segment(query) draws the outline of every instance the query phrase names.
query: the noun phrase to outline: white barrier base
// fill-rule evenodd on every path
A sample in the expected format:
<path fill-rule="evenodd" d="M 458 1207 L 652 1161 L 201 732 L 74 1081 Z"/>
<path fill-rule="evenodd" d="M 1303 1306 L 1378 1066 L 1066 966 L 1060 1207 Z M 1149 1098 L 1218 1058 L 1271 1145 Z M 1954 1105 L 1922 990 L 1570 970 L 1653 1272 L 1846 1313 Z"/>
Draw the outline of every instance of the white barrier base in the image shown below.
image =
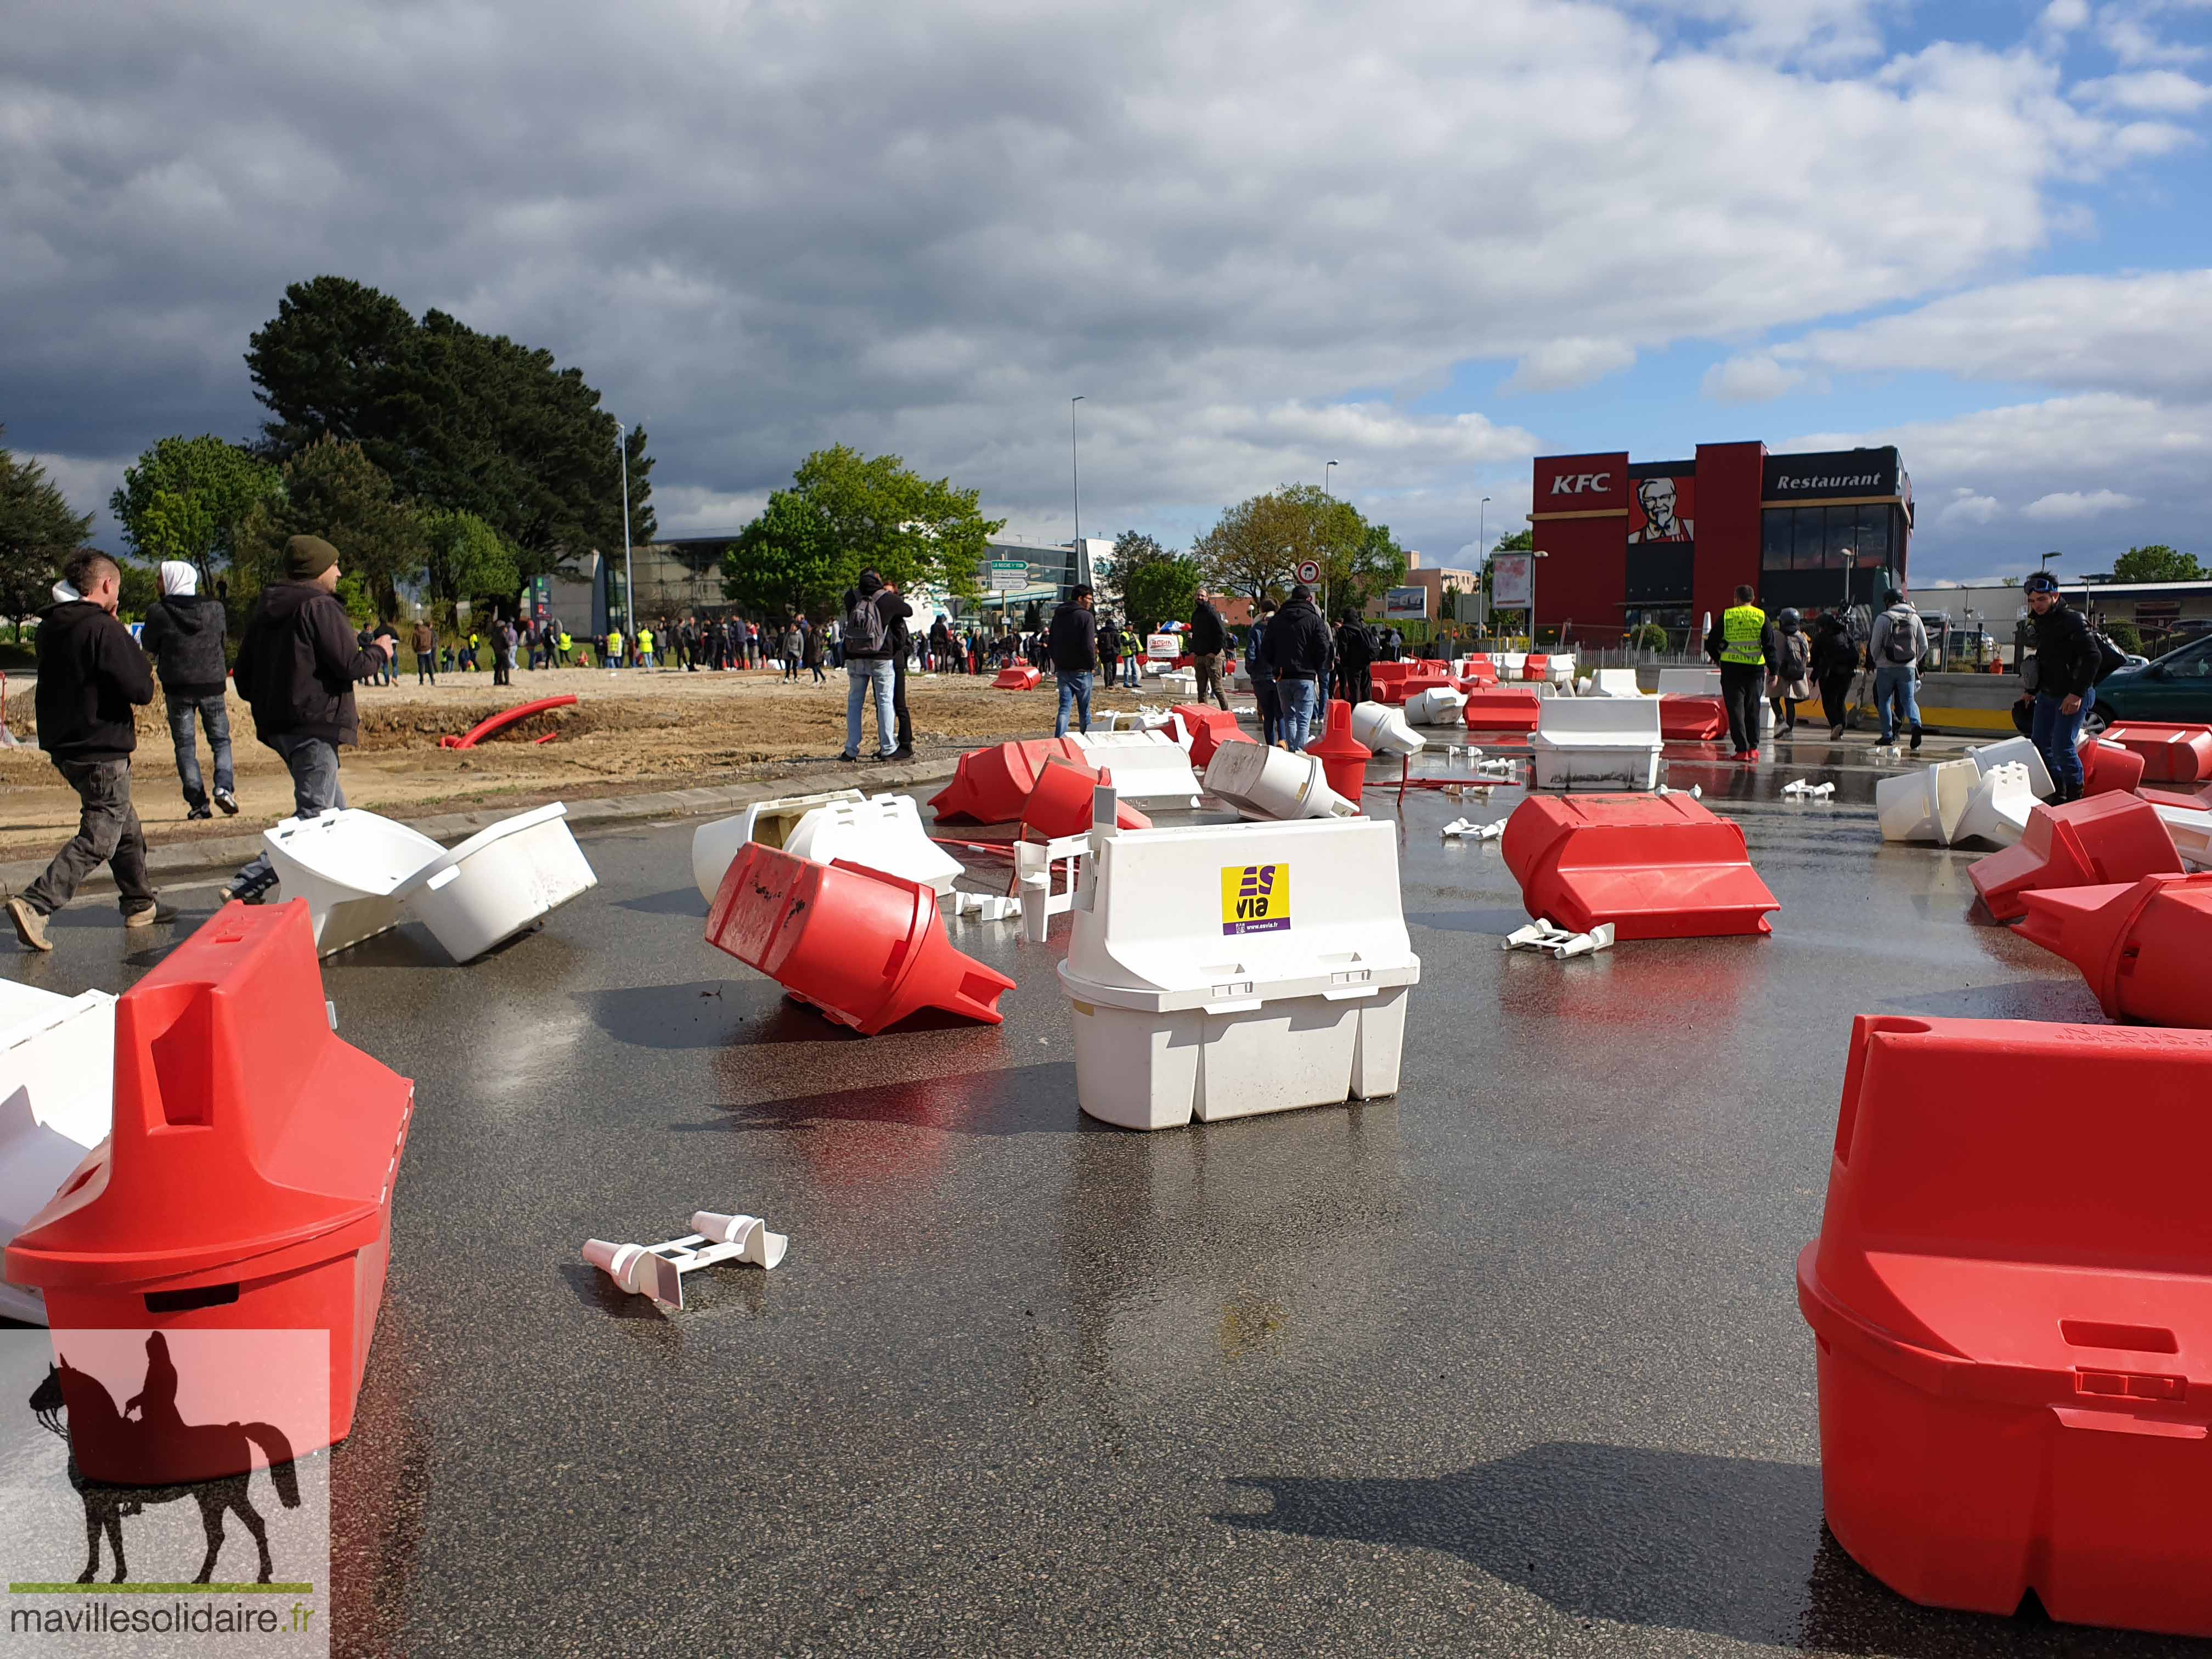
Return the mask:
<path fill-rule="evenodd" d="M 1882 837 L 1887 842 L 1949 845 L 1981 780 L 1981 770 L 1971 758 L 1929 765 L 1912 773 L 1877 780 L 1876 802 Z"/>
<path fill-rule="evenodd" d="M 1409 726 L 1462 726 L 1467 695 L 1447 687 L 1432 687 L 1416 693 L 1404 705 L 1404 719 Z"/>
<path fill-rule="evenodd" d="M 732 861 L 746 842 L 756 839 L 779 849 L 808 812 L 819 806 L 842 802 L 858 802 L 866 799 L 860 789 L 844 789 L 757 802 L 737 815 L 701 825 L 694 833 L 692 863 L 696 887 L 710 905 Z"/>
<path fill-rule="evenodd" d="M 2033 793 L 2038 799 L 2049 800 L 2057 792 L 2045 757 L 2031 739 L 2022 735 L 1999 743 L 1970 749 L 1967 754 L 1984 777 L 1996 767 L 2014 763 L 2026 767 Z"/>
<path fill-rule="evenodd" d="M 426 866 L 444 857 L 447 849 L 412 829 L 362 809 L 331 809 L 310 820 L 286 819 L 263 833 L 264 848 L 279 878 L 274 902 L 300 897 L 307 900 L 319 956 L 326 957 L 396 927 L 401 915 L 396 890 Z"/>
<path fill-rule="evenodd" d="M 1142 806 L 1151 804 L 1194 808 L 1200 804 L 1200 787 L 1183 747 L 1169 731 L 1146 731 L 1074 734 L 1075 744 L 1085 751 L 1093 769 L 1110 770 L 1117 797 Z M 1179 718 L 1175 729 L 1182 731 Z"/>
<path fill-rule="evenodd" d="M 539 923 L 550 912 L 598 884 L 594 873 L 565 821 L 565 804 L 554 803 L 495 823 L 466 839 L 401 884 L 394 894 L 457 963 L 466 963 Z"/>
<path fill-rule="evenodd" d="M 46 1205 L 109 1132 L 112 1116 L 115 997 L 94 989 L 71 999 L 9 981 L 0 980 L 0 1247 L 4 1247 Z M 47 1322 L 42 1296 L 37 1290 L 0 1283 L 0 1315 L 41 1326 Z"/>
<path fill-rule="evenodd" d="M 2155 809 L 2166 825 L 2183 860 L 2198 869 L 2212 868 L 2212 811 L 2163 805 Z"/>
<path fill-rule="evenodd" d="M 915 801 L 907 795 L 882 794 L 858 802 L 835 802 L 811 809 L 787 836 L 783 847 L 794 855 L 825 864 L 842 860 L 928 886 L 941 897 L 952 890 L 964 868 L 952 854 L 932 840 L 922 825 Z"/>
<path fill-rule="evenodd" d="M 1588 696 L 1611 698 L 1640 698 L 1649 695 L 1640 691 L 1634 669 L 1620 668 L 1600 668 L 1590 676 Z"/>
<path fill-rule="evenodd" d="M 1626 792 L 1650 792 L 1658 786 L 1662 752 L 1656 744 L 1619 747 L 1584 746 L 1559 749 L 1531 748 L 1535 788 L 1562 791 L 1589 789 Z"/>
<path fill-rule="evenodd" d="M 1354 707 L 1352 715 L 1352 737 L 1377 757 L 1389 755 L 1409 756 L 1421 752 L 1425 745 L 1425 738 L 1410 729 L 1401 710 L 1385 704 L 1364 701 Z"/>
<path fill-rule="evenodd" d="M 1318 757 L 1249 743 L 1221 744 L 1206 767 L 1205 788 L 1247 818 L 1278 820 L 1359 817 L 1360 808 L 1335 793 L 1328 786 L 1323 764 Z"/>
<path fill-rule="evenodd" d="M 2029 769 L 2022 763 L 1996 765 L 1983 774 L 1951 834 L 1953 845 L 1974 840 L 2001 848 L 2013 846 L 2023 836 L 2030 812 L 2037 803 Z"/>

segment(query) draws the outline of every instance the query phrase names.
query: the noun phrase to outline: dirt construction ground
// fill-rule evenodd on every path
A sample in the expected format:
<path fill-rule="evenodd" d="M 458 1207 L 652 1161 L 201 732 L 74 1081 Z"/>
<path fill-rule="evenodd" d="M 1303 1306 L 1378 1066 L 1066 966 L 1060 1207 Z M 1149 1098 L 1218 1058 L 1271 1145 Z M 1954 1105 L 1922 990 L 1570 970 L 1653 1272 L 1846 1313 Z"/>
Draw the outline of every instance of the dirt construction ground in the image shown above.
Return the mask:
<path fill-rule="evenodd" d="M 362 746 L 343 752 L 343 780 L 349 804 L 401 817 L 494 803 L 515 805 L 769 778 L 811 763 L 834 762 L 842 745 L 847 678 L 830 670 L 827 684 L 785 683 L 777 672 L 577 671 L 516 672 L 513 688 L 493 688 L 488 673 L 442 677 L 434 688 L 412 683 L 357 688 Z M 254 739 L 252 715 L 234 690 L 229 705 L 240 816 L 186 824 L 161 699 L 139 712 L 133 799 L 154 846 L 262 828 L 291 814 L 290 781 L 276 755 Z M 917 752 L 924 757 L 954 754 L 984 742 L 1050 734 L 1057 707 L 1051 679 L 1035 693 L 992 691 L 989 677 L 912 675 L 908 688 Z M 57 848 L 76 828 L 79 803 L 35 745 L 35 720 L 28 687 L 10 683 L 6 722 L 23 747 L 0 750 L 0 856 L 22 858 Z M 578 703 L 527 720 L 470 751 L 441 749 L 441 735 L 458 735 L 498 710 L 568 692 Z M 1095 708 L 1134 708 L 1136 693 L 1101 691 Z M 874 718 L 868 714 L 863 753 L 874 752 Z M 199 764 L 211 784 L 211 757 L 202 737 Z M 1170 699 L 1151 688 L 1146 699 L 1157 707 Z"/>

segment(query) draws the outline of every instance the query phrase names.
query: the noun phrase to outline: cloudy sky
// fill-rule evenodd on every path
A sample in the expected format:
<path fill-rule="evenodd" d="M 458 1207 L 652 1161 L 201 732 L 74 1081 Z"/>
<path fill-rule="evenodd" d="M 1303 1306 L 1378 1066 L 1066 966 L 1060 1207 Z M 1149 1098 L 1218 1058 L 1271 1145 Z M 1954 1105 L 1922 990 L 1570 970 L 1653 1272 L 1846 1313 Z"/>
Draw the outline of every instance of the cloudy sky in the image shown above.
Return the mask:
<path fill-rule="evenodd" d="M 1527 513 L 1532 453 L 1625 447 L 1654 460 L 1741 437 L 1785 449 L 1896 441 L 1917 483 L 1916 580 L 2012 574 L 2051 547 L 2087 572 L 2135 542 L 2168 541 L 2212 559 L 2212 0 L 1662 0 L 1333 5 L 1299 0 L 686 3 L 262 3 L 14 0 L 0 77 L 0 421 L 91 509 L 138 450 L 166 433 L 252 434 L 258 419 L 240 355 L 289 282 L 333 271 L 552 350 L 653 433 L 660 524 L 671 533 L 733 530 L 811 448 L 841 440 L 975 486 L 1016 531 L 1067 535 L 1070 398 L 1080 392 L 1083 529 L 1187 541 L 1231 501 L 1340 461 L 1334 483 L 1411 545 L 1447 557 Z"/>

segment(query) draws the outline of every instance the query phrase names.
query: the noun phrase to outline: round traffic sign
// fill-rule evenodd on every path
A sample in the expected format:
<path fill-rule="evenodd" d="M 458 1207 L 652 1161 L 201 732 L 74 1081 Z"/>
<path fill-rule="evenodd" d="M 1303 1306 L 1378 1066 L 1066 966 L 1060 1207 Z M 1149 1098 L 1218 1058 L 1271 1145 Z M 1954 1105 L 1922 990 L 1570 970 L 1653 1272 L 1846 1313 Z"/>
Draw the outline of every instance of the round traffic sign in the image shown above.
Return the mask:
<path fill-rule="evenodd" d="M 1298 581 L 1310 586 L 1319 582 L 1322 576 L 1322 568 L 1316 561 L 1308 559 L 1299 562 L 1296 568 L 1296 574 Z"/>

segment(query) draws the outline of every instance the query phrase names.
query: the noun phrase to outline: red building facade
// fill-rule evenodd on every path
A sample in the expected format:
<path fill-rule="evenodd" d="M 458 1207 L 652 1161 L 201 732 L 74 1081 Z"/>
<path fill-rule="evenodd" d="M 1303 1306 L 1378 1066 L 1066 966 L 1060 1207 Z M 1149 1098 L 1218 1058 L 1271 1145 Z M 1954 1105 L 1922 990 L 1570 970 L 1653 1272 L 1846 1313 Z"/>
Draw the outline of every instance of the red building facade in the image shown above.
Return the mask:
<path fill-rule="evenodd" d="M 1601 643 L 1641 622 L 1682 630 L 1728 607 L 1738 584 L 1753 586 L 1767 608 L 1877 607 L 1884 587 L 1906 587 L 1911 515 L 1911 483 L 1893 447 L 1771 456 L 1759 441 L 1698 446 L 1692 460 L 1632 462 L 1625 452 L 1536 458 L 1530 523 L 1536 550 L 1534 593 L 1537 626 L 1552 629 L 1572 623 L 1577 637 Z"/>

